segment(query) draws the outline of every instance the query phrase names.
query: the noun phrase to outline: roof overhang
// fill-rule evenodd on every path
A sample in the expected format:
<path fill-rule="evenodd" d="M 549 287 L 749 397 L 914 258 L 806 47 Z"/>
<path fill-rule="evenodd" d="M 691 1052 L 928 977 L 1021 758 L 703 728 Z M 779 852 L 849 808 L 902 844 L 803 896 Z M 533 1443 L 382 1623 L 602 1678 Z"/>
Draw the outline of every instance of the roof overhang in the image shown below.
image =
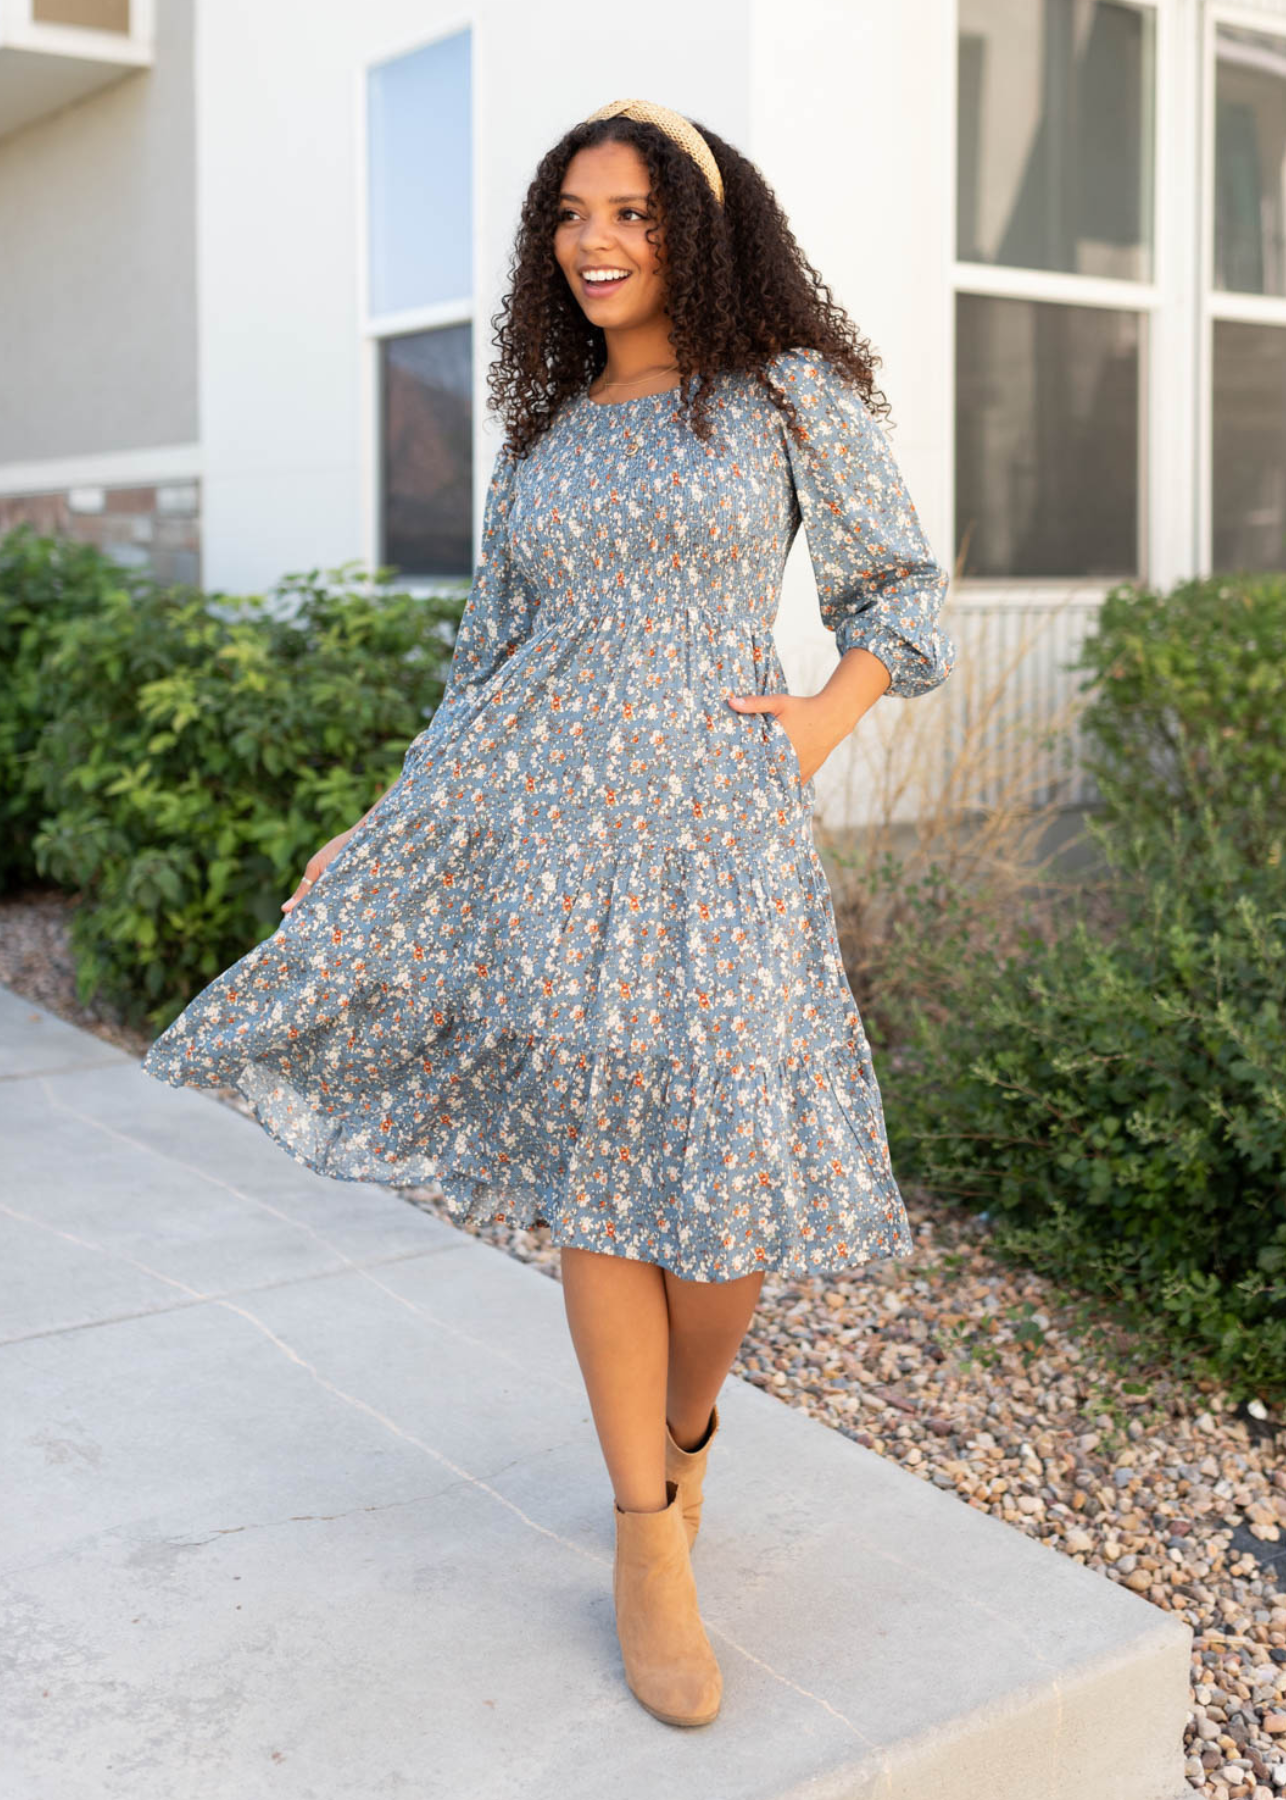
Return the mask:
<path fill-rule="evenodd" d="M 153 6 L 145 0 L 133 0 L 130 9 L 131 29 L 127 32 L 40 22 L 32 18 L 32 0 L 0 0 L 0 140 L 154 62 Z"/>

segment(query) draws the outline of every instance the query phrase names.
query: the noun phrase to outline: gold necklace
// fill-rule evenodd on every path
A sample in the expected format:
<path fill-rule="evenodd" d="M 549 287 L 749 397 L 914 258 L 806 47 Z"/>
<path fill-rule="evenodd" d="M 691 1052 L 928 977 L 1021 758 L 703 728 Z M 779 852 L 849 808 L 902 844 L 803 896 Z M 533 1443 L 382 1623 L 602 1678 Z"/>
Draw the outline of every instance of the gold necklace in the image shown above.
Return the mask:
<path fill-rule="evenodd" d="M 644 371 L 638 376 L 624 381 L 603 383 L 594 391 L 599 392 L 635 384 L 653 374 L 675 370 L 679 367 L 676 361 L 666 365 L 657 365 Z"/>

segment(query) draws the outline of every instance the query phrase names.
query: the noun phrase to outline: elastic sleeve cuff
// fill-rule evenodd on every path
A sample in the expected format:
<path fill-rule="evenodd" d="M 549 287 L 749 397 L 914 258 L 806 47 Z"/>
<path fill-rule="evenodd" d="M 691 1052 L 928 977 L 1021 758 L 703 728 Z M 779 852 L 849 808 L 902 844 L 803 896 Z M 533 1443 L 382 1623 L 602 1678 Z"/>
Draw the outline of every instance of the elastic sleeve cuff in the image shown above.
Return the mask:
<path fill-rule="evenodd" d="M 841 656 L 853 647 L 861 647 L 876 655 L 889 671 L 891 678 L 886 694 L 898 697 L 910 697 L 928 692 L 944 682 L 958 658 L 957 645 L 941 627 L 935 627 L 919 641 L 912 641 L 887 623 L 864 625 L 861 615 L 839 620 L 835 633 L 838 652 Z"/>

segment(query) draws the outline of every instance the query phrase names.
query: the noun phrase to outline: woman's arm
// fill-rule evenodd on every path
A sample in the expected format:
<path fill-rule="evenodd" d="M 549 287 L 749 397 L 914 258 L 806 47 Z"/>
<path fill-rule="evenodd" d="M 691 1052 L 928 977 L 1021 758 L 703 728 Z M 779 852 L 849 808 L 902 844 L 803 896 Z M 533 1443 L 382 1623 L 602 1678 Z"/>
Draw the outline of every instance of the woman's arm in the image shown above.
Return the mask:
<path fill-rule="evenodd" d="M 808 779 L 883 693 L 909 697 L 927 692 L 945 680 L 956 660 L 957 646 L 937 622 L 950 577 L 931 550 L 884 433 L 857 390 L 820 353 L 796 348 L 775 358 L 774 375 L 792 398 L 806 434 L 802 445 L 783 420 L 790 470 L 816 579 L 822 623 L 835 634 L 841 660 L 822 690 L 812 697 L 775 694 L 734 697 L 733 704 L 743 711 L 770 711 L 779 717 L 796 748 L 802 779 Z"/>

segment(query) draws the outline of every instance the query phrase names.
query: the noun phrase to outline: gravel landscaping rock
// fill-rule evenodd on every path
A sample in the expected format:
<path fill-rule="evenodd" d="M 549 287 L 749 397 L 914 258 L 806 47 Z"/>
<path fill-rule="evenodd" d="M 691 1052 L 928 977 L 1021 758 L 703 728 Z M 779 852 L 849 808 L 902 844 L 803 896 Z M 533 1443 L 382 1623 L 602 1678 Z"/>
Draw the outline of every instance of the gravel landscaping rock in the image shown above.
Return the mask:
<path fill-rule="evenodd" d="M 926 1480 L 1186 1619 L 1193 1629 L 1192 1700 L 1185 1741 L 1188 1784 L 1211 1800 L 1282 1800 L 1286 1778 L 1286 1426 L 1263 1406 L 1234 1408 L 1211 1380 L 1185 1386 L 1157 1365 L 1141 1363 L 1106 1313 L 1092 1324 L 1044 1278 L 1005 1264 L 993 1253 L 987 1221 L 908 1190 L 906 1197 L 916 1251 L 908 1261 L 874 1263 L 841 1276 L 787 1279 L 771 1274 L 732 1372 Z M 69 906 L 60 896 L 37 895 L 0 904 L 0 982 L 140 1056 L 147 1042 L 77 1002 L 65 937 Z M 557 1281 L 560 1259 L 545 1227 L 524 1232 L 491 1225 L 469 1231 Z M 453 1221 L 433 1189 L 410 1188 L 405 1198 L 448 1223 Z M 247 1112 L 241 1096 L 220 1090 L 219 1097 Z"/>

